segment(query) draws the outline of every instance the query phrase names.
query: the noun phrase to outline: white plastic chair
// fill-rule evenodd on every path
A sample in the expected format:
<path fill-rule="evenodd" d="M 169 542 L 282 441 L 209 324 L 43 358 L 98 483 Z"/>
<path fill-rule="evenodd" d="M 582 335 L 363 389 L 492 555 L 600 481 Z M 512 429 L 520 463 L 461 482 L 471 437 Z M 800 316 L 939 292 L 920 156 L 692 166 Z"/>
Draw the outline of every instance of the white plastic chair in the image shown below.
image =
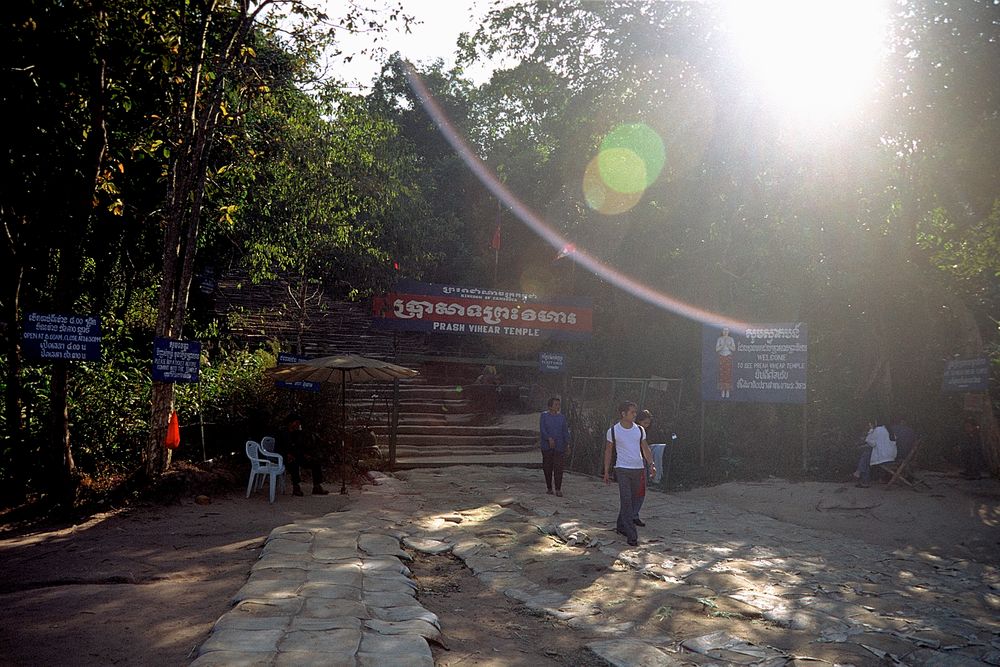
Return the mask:
<path fill-rule="evenodd" d="M 276 441 L 274 437 L 270 436 L 263 436 L 260 442 L 263 457 L 272 458 L 279 455 L 276 452 Z M 280 490 L 283 495 L 285 492 L 285 472 L 279 473 Z M 261 476 L 258 480 L 258 488 L 262 487 L 265 479 Z"/>
<path fill-rule="evenodd" d="M 269 499 L 272 504 L 275 499 L 276 478 L 285 472 L 285 468 L 282 457 L 278 454 L 265 452 L 257 441 L 247 440 L 245 450 L 251 464 L 251 470 L 248 482 L 246 498 L 249 498 L 260 475 L 259 480 L 262 486 L 264 476 L 270 476 Z"/>

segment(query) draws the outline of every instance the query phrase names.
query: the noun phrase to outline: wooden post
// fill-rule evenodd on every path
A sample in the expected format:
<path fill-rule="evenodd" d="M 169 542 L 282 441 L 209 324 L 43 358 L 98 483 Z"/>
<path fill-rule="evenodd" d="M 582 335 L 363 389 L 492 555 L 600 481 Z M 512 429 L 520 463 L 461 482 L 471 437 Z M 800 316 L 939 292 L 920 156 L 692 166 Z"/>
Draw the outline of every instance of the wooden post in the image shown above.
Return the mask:
<path fill-rule="evenodd" d="M 389 469 L 394 471 L 396 460 L 397 438 L 399 415 L 399 378 L 393 380 L 393 391 L 392 408 L 390 414 L 389 453 Z"/>

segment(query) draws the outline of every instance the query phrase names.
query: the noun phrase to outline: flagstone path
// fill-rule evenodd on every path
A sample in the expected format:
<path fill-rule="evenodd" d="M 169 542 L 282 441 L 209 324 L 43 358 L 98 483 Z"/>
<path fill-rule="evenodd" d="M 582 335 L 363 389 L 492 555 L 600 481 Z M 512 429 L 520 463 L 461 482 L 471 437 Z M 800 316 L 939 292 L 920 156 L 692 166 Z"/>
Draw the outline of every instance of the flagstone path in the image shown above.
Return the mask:
<path fill-rule="evenodd" d="M 631 548 L 613 531 L 618 492 L 589 477 L 567 475 L 564 498 L 545 495 L 540 471 L 513 468 L 456 467 L 405 471 L 354 492 L 350 510 L 277 528 L 272 533 L 247 582 L 201 648 L 194 665 L 367 665 L 433 666 L 432 644 L 445 644 L 448 629 L 420 603 L 420 592 L 406 563 L 425 554 L 452 553 L 488 587 L 523 604 L 528 611 L 558 619 L 580 636 L 595 657 L 621 667 L 726 664 L 763 665 L 1000 665 L 1000 572 L 996 565 L 933 555 L 916 549 L 891 549 L 819 530 L 803 528 L 734 507 L 650 492 L 642 512 L 648 525 L 640 530 L 640 546 Z"/>

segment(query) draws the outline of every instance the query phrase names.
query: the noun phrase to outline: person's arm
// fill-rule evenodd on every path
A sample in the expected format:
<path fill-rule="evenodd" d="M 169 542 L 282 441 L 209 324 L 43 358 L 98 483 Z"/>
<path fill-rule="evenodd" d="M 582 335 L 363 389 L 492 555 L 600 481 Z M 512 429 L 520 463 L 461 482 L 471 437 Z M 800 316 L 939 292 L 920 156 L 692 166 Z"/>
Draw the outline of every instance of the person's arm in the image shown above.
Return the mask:
<path fill-rule="evenodd" d="M 563 441 L 565 446 L 565 450 L 568 454 L 570 446 L 570 432 L 568 428 L 568 419 L 563 415 L 562 424 L 562 433 Z"/>
<path fill-rule="evenodd" d="M 647 439 L 641 439 L 640 445 L 643 458 L 649 464 L 650 470 L 650 477 L 655 477 L 656 468 L 652 452 L 646 440 Z"/>
<path fill-rule="evenodd" d="M 614 444 L 608 439 L 606 443 L 604 456 L 603 477 L 605 484 L 610 484 L 610 468 Z"/>

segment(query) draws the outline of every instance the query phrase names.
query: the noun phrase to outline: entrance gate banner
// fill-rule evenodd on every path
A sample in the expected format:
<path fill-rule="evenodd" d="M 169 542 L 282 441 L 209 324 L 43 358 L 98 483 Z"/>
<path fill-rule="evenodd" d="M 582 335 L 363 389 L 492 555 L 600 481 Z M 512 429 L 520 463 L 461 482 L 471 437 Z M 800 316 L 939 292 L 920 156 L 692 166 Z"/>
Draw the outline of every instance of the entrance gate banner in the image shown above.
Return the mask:
<path fill-rule="evenodd" d="M 806 403 L 808 342 L 807 325 L 801 323 L 753 324 L 741 329 L 729 329 L 706 325 L 702 331 L 702 400 L 716 402 Z"/>
<path fill-rule="evenodd" d="M 548 297 L 502 290 L 401 281 L 395 292 L 373 298 L 373 322 L 377 328 L 390 330 L 453 333 L 525 338 L 579 339 L 591 336 L 593 315 L 591 299 L 574 297 Z"/>

